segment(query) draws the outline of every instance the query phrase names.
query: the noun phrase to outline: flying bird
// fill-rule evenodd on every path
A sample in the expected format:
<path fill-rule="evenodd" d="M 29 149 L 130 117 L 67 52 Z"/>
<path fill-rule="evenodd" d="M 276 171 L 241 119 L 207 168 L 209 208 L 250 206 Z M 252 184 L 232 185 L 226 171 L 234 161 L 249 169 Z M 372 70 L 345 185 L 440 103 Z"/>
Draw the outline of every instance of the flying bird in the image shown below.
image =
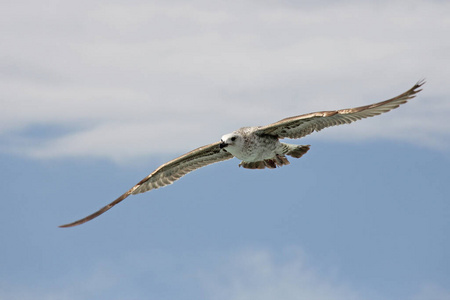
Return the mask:
<path fill-rule="evenodd" d="M 415 84 L 412 88 L 400 95 L 391 99 L 373 104 L 354 108 L 331 111 L 323 111 L 285 118 L 275 123 L 264 126 L 246 127 L 241 128 L 231 133 L 223 135 L 220 141 L 193 150 L 162 165 L 114 201 L 92 214 L 79 220 L 59 227 L 70 227 L 82 224 L 99 216 L 131 195 L 138 194 L 169 185 L 188 173 L 205 166 L 235 157 L 241 160 L 239 166 L 250 169 L 274 168 L 290 164 L 286 156 L 300 158 L 310 149 L 310 145 L 299 145 L 283 143 L 279 140 L 285 138 L 298 139 L 328 127 L 351 123 L 358 120 L 388 112 L 411 99 L 421 91 L 420 87 L 426 82 L 422 80 Z"/>

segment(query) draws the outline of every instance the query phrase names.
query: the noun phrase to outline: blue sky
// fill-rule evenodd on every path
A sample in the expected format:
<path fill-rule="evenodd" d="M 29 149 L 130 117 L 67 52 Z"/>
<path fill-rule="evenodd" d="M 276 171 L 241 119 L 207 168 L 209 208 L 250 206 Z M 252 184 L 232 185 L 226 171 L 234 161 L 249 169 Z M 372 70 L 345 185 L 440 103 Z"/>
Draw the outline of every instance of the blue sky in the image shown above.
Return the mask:
<path fill-rule="evenodd" d="M 450 299 L 450 187 L 448 183 L 450 164 L 449 48 L 450 4 L 442 1 L 313 2 L 273 1 L 214 2 L 142 1 L 7 1 L 0 13 L 2 28 L 0 55 L 0 155 L 2 206 L 0 213 L 0 299 L 211 299 L 215 300 L 274 299 L 403 299 L 407 300 Z M 116 198 L 164 162 L 194 148 L 219 140 L 220 136 L 242 126 L 267 124 L 289 116 L 315 111 L 346 108 L 384 100 L 405 91 L 422 78 L 428 79 L 423 91 L 409 103 L 385 115 L 325 130 L 295 142 L 311 145 L 311 150 L 299 160 L 291 159 L 291 165 L 275 170 L 244 170 L 235 159 L 207 167 L 187 175 L 173 185 L 129 198 L 97 219 L 75 228 L 63 229 L 56 227 L 91 213 Z"/>

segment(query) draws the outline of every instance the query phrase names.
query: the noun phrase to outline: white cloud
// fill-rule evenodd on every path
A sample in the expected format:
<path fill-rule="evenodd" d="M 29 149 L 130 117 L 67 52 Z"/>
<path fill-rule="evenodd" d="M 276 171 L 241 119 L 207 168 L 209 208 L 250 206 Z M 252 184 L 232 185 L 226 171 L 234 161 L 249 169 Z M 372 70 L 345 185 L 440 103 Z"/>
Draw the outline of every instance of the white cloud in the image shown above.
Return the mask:
<path fill-rule="evenodd" d="M 409 290 L 395 291 L 396 296 L 390 295 L 394 291 L 386 290 L 370 290 L 374 287 L 357 286 L 356 282 L 345 282 L 341 279 L 346 277 L 336 267 L 328 270 L 319 269 L 310 262 L 300 249 L 290 249 L 276 255 L 272 252 L 262 249 L 248 249 L 226 259 L 227 263 L 216 269 L 208 270 L 201 278 L 206 283 L 205 287 L 208 292 L 208 299 L 217 300 L 248 300 L 252 299 L 267 300 L 279 299 L 288 300 L 306 299 L 311 300 L 356 300 L 379 299 L 450 300 L 450 290 L 436 284 L 424 283 L 419 286 L 412 285 Z"/>
<path fill-rule="evenodd" d="M 267 124 L 287 116 L 315 111 L 350 107 L 386 99 L 405 90 L 422 77 L 426 77 L 428 82 L 418 100 L 380 120 L 354 125 L 341 134 L 336 129 L 335 138 L 344 139 L 385 137 L 447 150 L 450 126 L 445 117 L 450 111 L 447 99 L 450 92 L 446 79 L 450 77 L 448 51 L 450 41 L 444 38 L 450 29 L 450 4 L 446 2 L 415 1 L 357 2 L 305 6 L 278 2 L 230 2 L 226 5 L 212 2 L 119 2 L 55 2 L 47 0 L 48 4 L 30 1 L 25 4 L 11 1 L 1 13 L 2 21 L 10 29 L 1 37 L 4 46 L 0 50 L 0 91 L 1 111 L 0 139 L 7 140 L 2 150 L 42 158 L 76 156 L 102 156 L 118 161 L 137 158 L 150 153 L 178 153 L 217 140 L 222 134 L 242 126 Z M 48 124 L 79 129 L 63 135 L 39 140 L 29 139 L 20 132 L 37 124 Z M 326 132 L 316 138 L 334 138 Z"/>
<path fill-rule="evenodd" d="M 278 299 L 291 300 L 304 299 L 315 300 L 324 299 L 333 300 L 344 299 L 348 300 L 365 299 L 351 288 L 351 287 L 332 278 L 326 278 L 320 275 L 310 267 L 306 266 L 304 257 L 299 253 L 288 255 L 289 258 L 282 262 L 276 261 L 270 252 L 262 250 L 250 250 L 241 253 L 229 261 L 229 265 L 223 266 L 221 270 L 217 270 L 217 272 L 205 274 L 204 280 L 210 283 L 206 286 L 209 291 L 209 299 L 218 300 L 226 299 L 229 300 L 248 300 L 252 299 L 267 300 Z"/>
<path fill-rule="evenodd" d="M 395 299 L 388 294 L 392 291 L 371 291 L 339 279 L 344 276 L 337 270 L 328 271 L 320 270 L 310 262 L 300 249 L 286 249 L 276 254 L 268 250 L 255 248 L 238 251 L 230 254 L 218 253 L 206 253 L 191 256 L 152 250 L 145 253 L 126 253 L 120 258 L 105 258 L 89 268 L 74 272 L 74 270 L 65 270 L 64 275 L 55 280 L 42 278 L 38 285 L 30 286 L 17 284 L 0 283 L 0 299 L 41 300 L 64 299 L 148 299 L 159 298 L 164 295 L 164 299 L 177 299 L 248 300 L 252 299 L 265 300 L 281 299 L 286 300 L 306 299 L 311 300 L 344 300 Z M 409 290 L 396 292 L 396 299 L 427 300 L 450 300 L 450 291 L 436 284 L 423 284 L 422 287 L 411 286 Z"/>

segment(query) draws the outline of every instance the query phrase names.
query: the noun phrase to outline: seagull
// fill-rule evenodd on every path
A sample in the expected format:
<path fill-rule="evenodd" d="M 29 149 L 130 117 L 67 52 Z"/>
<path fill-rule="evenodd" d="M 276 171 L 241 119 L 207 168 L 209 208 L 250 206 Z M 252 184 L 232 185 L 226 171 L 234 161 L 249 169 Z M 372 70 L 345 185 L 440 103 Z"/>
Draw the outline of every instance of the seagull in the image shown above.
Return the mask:
<path fill-rule="evenodd" d="M 235 157 L 242 161 L 238 166 L 249 169 L 262 169 L 267 168 L 272 169 L 290 164 L 286 156 L 300 158 L 310 149 L 310 145 L 299 145 L 283 143 L 279 140 L 285 138 L 298 139 L 328 127 L 351 123 L 358 120 L 388 112 L 400 106 L 416 96 L 425 81 L 421 80 L 414 85 L 411 89 L 391 99 L 369 105 L 354 108 L 329 111 L 316 112 L 297 116 L 289 117 L 265 126 L 243 127 L 231 133 L 223 135 L 220 141 L 195 149 L 162 165 L 138 183 L 115 200 L 94 213 L 74 222 L 59 226 L 63 228 L 76 226 L 92 220 L 110 209 L 131 195 L 142 193 L 172 184 L 183 176 L 199 168 Z"/>

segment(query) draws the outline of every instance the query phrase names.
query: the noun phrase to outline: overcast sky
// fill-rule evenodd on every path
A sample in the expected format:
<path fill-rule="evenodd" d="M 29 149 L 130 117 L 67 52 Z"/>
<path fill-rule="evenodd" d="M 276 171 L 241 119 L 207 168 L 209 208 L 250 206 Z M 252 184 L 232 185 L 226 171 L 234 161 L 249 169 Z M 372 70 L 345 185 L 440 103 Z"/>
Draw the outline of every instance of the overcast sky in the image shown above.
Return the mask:
<path fill-rule="evenodd" d="M 3 1 L 0 13 L 0 156 L 2 203 L 0 214 L 0 299 L 9 299 L 325 299 L 450 299 L 450 188 L 448 184 L 450 163 L 450 38 L 450 2 L 444 1 L 125 1 L 24 1 Z M 385 100 L 403 92 L 425 77 L 424 90 L 413 100 L 391 113 L 352 124 L 328 129 L 296 142 L 313 145 L 307 155 L 278 170 L 250 171 L 237 168 L 237 159 L 196 171 L 170 187 L 133 197 L 95 221 L 73 229 L 60 229 L 56 226 L 80 218 L 116 198 L 162 163 L 196 147 L 218 141 L 222 135 L 243 126 L 265 125 L 286 117 L 316 111 L 348 108 Z"/>

